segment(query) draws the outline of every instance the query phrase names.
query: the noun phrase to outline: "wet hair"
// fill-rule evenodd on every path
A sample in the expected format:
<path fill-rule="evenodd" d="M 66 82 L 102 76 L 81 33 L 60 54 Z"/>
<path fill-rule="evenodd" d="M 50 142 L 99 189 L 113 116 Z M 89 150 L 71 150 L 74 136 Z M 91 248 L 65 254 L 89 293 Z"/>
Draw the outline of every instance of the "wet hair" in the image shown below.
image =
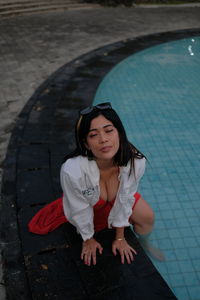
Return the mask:
<path fill-rule="evenodd" d="M 80 116 L 76 123 L 75 129 L 76 145 L 76 149 L 65 157 L 65 160 L 81 155 L 86 157 L 90 160 L 95 159 L 92 152 L 87 149 L 85 145 L 88 133 L 89 133 L 91 121 L 100 115 L 102 115 L 108 120 L 112 122 L 114 126 L 117 130 L 119 135 L 119 148 L 114 158 L 114 164 L 118 166 L 126 166 L 131 159 L 131 164 L 134 170 L 134 158 L 140 159 L 145 157 L 133 144 L 128 141 L 126 133 L 123 125 L 117 113 L 112 108 L 102 109 L 104 110 L 95 109 L 91 112 L 87 114 Z"/>

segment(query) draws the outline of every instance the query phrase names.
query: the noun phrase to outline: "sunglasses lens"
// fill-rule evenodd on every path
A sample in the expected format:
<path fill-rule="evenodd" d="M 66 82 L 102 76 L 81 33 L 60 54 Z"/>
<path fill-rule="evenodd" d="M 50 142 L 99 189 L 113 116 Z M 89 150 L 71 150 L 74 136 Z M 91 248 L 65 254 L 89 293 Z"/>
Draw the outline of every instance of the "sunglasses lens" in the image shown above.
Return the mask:
<path fill-rule="evenodd" d="M 85 115 L 91 113 L 93 111 L 93 107 L 88 107 L 80 111 L 80 115 Z"/>
<path fill-rule="evenodd" d="M 110 102 L 106 102 L 104 103 L 99 104 L 95 107 L 97 108 L 101 110 L 101 109 L 105 109 L 112 108 L 111 105 L 111 103 Z"/>
<path fill-rule="evenodd" d="M 91 106 L 84 109 L 80 111 L 80 115 L 86 115 L 90 113 L 94 110 L 97 109 L 102 110 L 107 109 L 111 109 L 112 107 L 110 102 L 104 102 L 106 103 L 102 103 L 95 106 Z"/>

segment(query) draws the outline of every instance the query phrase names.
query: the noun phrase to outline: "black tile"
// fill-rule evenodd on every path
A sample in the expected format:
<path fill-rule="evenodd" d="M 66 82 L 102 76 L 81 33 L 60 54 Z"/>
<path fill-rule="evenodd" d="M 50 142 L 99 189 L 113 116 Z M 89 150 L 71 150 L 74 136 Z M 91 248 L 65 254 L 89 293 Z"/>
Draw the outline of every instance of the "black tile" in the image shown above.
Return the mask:
<path fill-rule="evenodd" d="M 24 207 L 26 206 L 30 206 L 34 204 L 43 204 L 48 203 L 54 200 L 54 199 L 51 176 L 50 170 L 49 168 L 43 169 L 33 169 L 35 168 L 28 170 L 19 170 L 17 176 L 17 182 L 16 186 L 17 190 L 17 204 L 18 208 Z"/>

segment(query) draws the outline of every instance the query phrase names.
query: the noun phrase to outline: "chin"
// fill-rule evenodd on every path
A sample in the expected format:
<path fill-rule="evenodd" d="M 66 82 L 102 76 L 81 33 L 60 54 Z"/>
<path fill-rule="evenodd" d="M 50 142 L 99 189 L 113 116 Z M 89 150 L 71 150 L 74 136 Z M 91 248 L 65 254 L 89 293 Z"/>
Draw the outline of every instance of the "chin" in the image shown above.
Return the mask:
<path fill-rule="evenodd" d="M 106 153 L 108 154 L 103 154 L 102 156 L 102 154 L 98 156 L 98 159 L 103 160 L 108 160 L 109 161 L 114 159 L 115 155 L 116 154 Z"/>

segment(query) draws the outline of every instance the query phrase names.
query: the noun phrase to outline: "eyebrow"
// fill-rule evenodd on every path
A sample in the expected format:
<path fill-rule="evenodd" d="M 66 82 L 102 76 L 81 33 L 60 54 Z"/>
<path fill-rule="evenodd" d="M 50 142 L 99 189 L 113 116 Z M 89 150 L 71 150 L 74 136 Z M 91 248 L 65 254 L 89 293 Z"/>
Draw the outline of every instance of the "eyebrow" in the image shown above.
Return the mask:
<path fill-rule="evenodd" d="M 106 124 L 108 125 L 105 125 L 101 127 L 99 127 L 104 129 L 110 127 L 115 127 L 111 124 Z M 93 131 L 97 131 L 99 128 L 93 128 L 89 130 L 89 132 Z"/>

